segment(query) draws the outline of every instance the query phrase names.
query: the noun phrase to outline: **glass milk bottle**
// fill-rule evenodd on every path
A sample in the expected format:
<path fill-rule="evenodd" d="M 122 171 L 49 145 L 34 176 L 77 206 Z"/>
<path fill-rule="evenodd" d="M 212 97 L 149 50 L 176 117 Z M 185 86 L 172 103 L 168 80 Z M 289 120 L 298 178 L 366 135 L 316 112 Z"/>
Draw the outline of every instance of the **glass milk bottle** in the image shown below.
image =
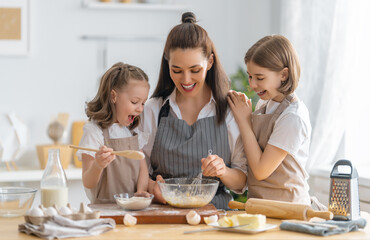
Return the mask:
<path fill-rule="evenodd" d="M 44 207 L 49 207 L 55 204 L 57 207 L 66 206 L 68 202 L 68 191 L 66 175 L 60 161 L 59 153 L 59 149 L 48 149 L 48 161 L 42 177 L 40 186 L 41 188 L 41 202 Z"/>

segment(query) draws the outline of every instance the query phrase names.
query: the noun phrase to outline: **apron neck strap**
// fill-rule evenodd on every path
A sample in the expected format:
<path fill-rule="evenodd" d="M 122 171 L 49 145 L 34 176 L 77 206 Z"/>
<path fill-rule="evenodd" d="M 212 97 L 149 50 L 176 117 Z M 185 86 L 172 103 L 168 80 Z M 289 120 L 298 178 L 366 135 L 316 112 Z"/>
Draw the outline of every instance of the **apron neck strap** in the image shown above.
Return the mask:
<path fill-rule="evenodd" d="M 277 116 L 275 118 L 277 119 L 278 116 L 292 103 L 298 100 L 294 93 L 293 94 L 287 95 L 279 105 L 276 110 L 275 110 L 273 114 Z"/>
<path fill-rule="evenodd" d="M 297 94 L 293 93 L 289 95 L 287 95 L 285 99 L 289 101 L 289 103 L 292 103 L 300 100 L 299 99 L 296 95 Z"/>
<path fill-rule="evenodd" d="M 109 132 L 108 128 L 102 128 L 103 135 L 104 139 L 104 145 L 107 145 L 105 146 L 110 147 L 109 145 L 110 145 L 109 141 L 110 137 L 109 136 Z"/>
<path fill-rule="evenodd" d="M 168 117 L 170 109 L 169 101 L 168 99 L 162 107 L 161 107 L 158 117 L 158 124 L 157 124 L 159 127 L 160 119 L 163 117 Z"/>
<path fill-rule="evenodd" d="M 291 94 L 286 96 L 275 111 L 274 110 L 274 114 L 276 114 L 280 115 L 285 109 L 289 104 L 295 102 L 299 100 L 295 93 L 293 93 Z M 256 114 L 266 114 L 267 105 L 270 100 L 268 101 L 262 105 L 259 109 L 254 112 Z"/>
<path fill-rule="evenodd" d="M 109 133 L 108 128 L 102 128 L 103 135 L 104 139 L 107 139 L 108 141 L 109 137 Z"/>

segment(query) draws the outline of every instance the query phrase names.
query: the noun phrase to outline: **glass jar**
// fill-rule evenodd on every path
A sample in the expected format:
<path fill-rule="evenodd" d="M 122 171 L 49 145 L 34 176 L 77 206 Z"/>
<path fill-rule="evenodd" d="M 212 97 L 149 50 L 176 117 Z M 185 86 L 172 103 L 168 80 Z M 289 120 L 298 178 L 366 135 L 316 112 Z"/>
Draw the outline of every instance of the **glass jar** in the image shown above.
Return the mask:
<path fill-rule="evenodd" d="M 61 164 L 60 159 L 59 149 L 48 149 L 48 161 L 42 177 L 40 185 L 41 191 L 41 204 L 45 207 L 49 207 L 54 205 L 54 204 L 58 207 L 66 206 L 68 202 L 68 193 L 67 180 L 65 172 Z"/>

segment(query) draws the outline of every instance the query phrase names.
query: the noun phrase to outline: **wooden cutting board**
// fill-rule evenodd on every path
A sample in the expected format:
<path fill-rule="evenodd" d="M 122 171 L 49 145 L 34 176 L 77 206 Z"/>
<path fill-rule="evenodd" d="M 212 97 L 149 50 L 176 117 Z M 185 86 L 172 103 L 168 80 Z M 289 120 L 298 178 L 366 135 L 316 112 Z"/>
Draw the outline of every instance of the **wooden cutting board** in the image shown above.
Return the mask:
<path fill-rule="evenodd" d="M 191 210 L 195 210 L 201 217 L 201 223 L 204 223 L 204 217 L 208 217 L 212 215 L 219 215 L 218 211 L 213 204 L 209 204 L 205 206 L 200 208 L 190 209 L 184 209 L 171 207 L 170 205 L 152 204 L 147 208 L 143 210 L 137 211 L 126 211 L 122 209 L 116 204 L 90 204 L 89 207 L 93 210 L 99 210 L 101 214 L 100 218 L 113 218 L 117 224 L 123 224 L 123 216 L 127 213 L 137 218 L 137 223 L 140 224 L 186 224 L 186 214 Z"/>

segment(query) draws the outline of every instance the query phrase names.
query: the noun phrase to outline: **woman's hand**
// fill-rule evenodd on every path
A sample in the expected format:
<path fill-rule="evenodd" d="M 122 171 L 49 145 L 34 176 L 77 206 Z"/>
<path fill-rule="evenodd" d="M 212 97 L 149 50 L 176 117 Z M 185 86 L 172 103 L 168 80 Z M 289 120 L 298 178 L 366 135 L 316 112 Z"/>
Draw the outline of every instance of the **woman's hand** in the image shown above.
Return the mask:
<path fill-rule="evenodd" d="M 160 203 L 165 204 L 167 203 L 165 199 L 163 197 L 160 190 L 159 186 L 157 182 L 165 183 L 163 182 L 165 182 L 161 175 L 157 175 L 156 180 L 157 181 L 150 180 L 149 187 L 149 192 L 153 194 L 154 196 L 154 197 L 153 201 L 156 202 Z"/>
<path fill-rule="evenodd" d="M 217 155 L 210 155 L 206 158 L 201 158 L 203 174 L 205 176 L 211 176 L 221 178 L 225 175 L 227 168 L 224 162 L 224 160 Z"/>
<path fill-rule="evenodd" d="M 112 148 L 107 148 L 106 146 L 102 146 L 99 150 L 95 155 L 95 164 L 99 169 L 103 169 L 107 167 L 115 158 L 116 160 L 116 155 L 112 154 L 113 150 Z"/>
<path fill-rule="evenodd" d="M 249 98 L 243 93 L 241 93 L 231 90 L 228 94 L 228 102 L 236 121 L 239 125 L 245 122 L 250 122 L 250 117 L 252 113 L 252 104 L 251 99 L 247 99 Z"/>

